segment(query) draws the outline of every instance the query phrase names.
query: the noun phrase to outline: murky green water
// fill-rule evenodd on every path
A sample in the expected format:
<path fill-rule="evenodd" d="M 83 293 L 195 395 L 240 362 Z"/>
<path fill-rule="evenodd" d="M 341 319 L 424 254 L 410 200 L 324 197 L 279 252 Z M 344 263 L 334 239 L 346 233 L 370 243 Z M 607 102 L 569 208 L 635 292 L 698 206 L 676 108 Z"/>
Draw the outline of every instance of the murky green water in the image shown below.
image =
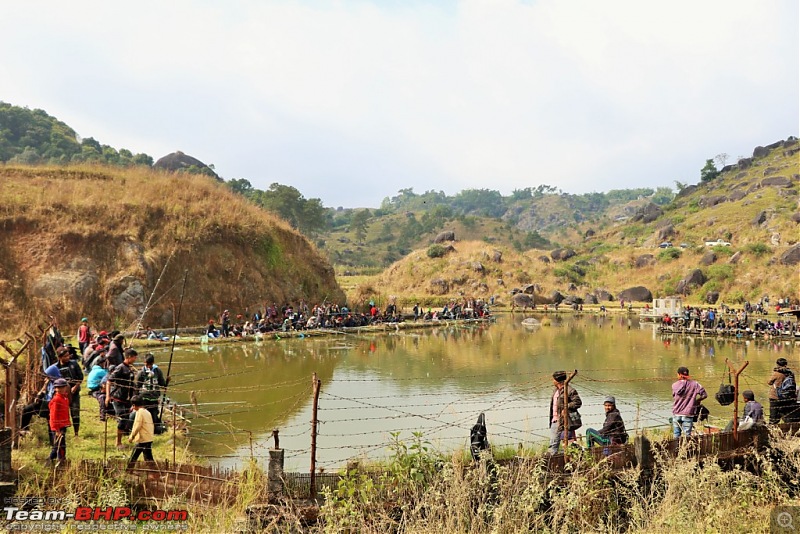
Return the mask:
<path fill-rule="evenodd" d="M 266 464 L 272 428 L 280 428 L 280 444 L 286 451 L 287 469 L 307 469 L 310 461 L 310 428 L 312 401 L 312 373 L 316 372 L 322 384 L 319 405 L 318 464 L 332 469 L 343 464 L 349 457 L 385 457 L 394 431 L 407 441 L 418 430 L 435 446 L 446 449 L 467 448 L 469 430 L 481 412 L 485 412 L 492 443 L 530 444 L 548 439 L 547 411 L 552 390 L 551 373 L 560 369 L 580 371 L 572 383 L 582 396 L 584 429 L 603 425 L 602 397 L 614 394 L 628 429 L 666 425 L 671 409 L 671 384 L 678 366 L 686 364 L 712 397 L 705 403 L 719 420 L 732 414 L 732 407 L 722 407 L 712 398 L 722 379 L 726 358 L 736 362 L 751 361 L 741 377 L 741 389 L 754 389 L 758 401 L 768 407 L 766 381 L 777 357 L 784 356 L 797 369 L 800 345 L 788 342 L 740 341 L 711 338 L 661 338 L 650 324 L 620 316 L 602 317 L 593 315 L 551 317 L 552 326 L 529 328 L 521 325 L 522 316 L 500 316 L 495 324 L 454 326 L 381 335 L 338 334 L 332 337 L 256 342 L 175 350 L 170 397 L 191 406 L 192 390 L 197 401 L 197 415 L 191 423 L 191 450 L 231 466 L 252 455 Z M 157 361 L 166 371 L 167 350 L 156 353 Z"/>

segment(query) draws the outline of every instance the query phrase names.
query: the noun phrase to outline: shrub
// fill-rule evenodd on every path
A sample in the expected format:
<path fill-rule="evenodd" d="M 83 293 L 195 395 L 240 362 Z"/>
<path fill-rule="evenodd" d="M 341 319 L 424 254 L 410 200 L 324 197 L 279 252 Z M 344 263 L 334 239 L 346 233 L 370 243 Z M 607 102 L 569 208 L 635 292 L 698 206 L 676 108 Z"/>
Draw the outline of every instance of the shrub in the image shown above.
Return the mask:
<path fill-rule="evenodd" d="M 733 266 L 725 264 L 727 265 L 713 265 L 708 268 L 708 276 L 710 280 L 722 281 L 731 280 L 734 278 L 734 271 Z"/>
<path fill-rule="evenodd" d="M 674 248 L 668 248 L 660 251 L 657 257 L 658 261 L 670 261 L 679 258 L 681 255 L 681 250 Z"/>
<path fill-rule="evenodd" d="M 757 257 L 760 257 L 764 255 L 772 252 L 772 249 L 764 243 L 753 243 L 746 246 L 746 250 L 750 253 Z"/>
<path fill-rule="evenodd" d="M 737 290 L 731 291 L 727 296 L 726 300 L 736 304 L 743 304 L 746 299 L 744 294 L 741 290 Z"/>
<path fill-rule="evenodd" d="M 439 258 L 445 256 L 447 253 L 447 249 L 443 246 L 438 244 L 434 244 L 429 247 L 427 251 L 427 256 L 431 258 Z"/>

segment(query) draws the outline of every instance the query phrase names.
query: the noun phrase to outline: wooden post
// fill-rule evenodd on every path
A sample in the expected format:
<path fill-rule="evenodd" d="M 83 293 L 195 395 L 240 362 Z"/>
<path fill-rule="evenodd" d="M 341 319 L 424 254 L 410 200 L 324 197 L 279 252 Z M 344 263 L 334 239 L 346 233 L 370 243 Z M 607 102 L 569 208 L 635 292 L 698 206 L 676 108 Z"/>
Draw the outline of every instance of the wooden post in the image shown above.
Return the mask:
<path fill-rule="evenodd" d="M 739 385 L 739 374 L 749 365 L 749 361 L 745 361 L 737 371 L 733 366 L 727 358 L 726 358 L 725 362 L 729 369 L 734 375 L 734 408 L 733 429 L 734 443 L 738 444 L 738 407 Z"/>
<path fill-rule="evenodd" d="M 569 382 L 577 375 L 578 371 L 577 368 L 568 376 L 564 384 L 564 388 L 561 394 L 564 398 L 563 418 L 564 428 L 564 455 L 567 456 L 569 435 L 569 421 L 568 394 Z"/>
<path fill-rule="evenodd" d="M 173 433 L 173 438 L 172 436 L 173 446 L 172 456 L 173 464 L 173 470 L 176 465 L 176 440 L 177 442 L 176 427 L 177 417 L 176 404 L 172 402 L 171 406 L 173 429 L 172 427 Z"/>
<path fill-rule="evenodd" d="M 317 375 L 315 372 L 312 376 L 312 383 L 313 401 L 312 410 L 311 433 L 311 454 L 310 477 L 310 498 L 316 498 L 316 489 L 315 485 L 316 479 L 315 473 L 316 469 L 316 447 L 317 429 L 318 421 L 317 417 L 318 409 L 318 401 L 321 382 L 317 379 Z"/>
<path fill-rule="evenodd" d="M 20 349 L 15 351 L 8 347 L 5 341 L 0 340 L 0 344 L 6 352 L 11 355 L 11 359 L 7 361 L 0 357 L 0 363 L 4 367 L 5 371 L 4 414 L 5 426 L 11 429 L 11 441 L 13 446 L 18 445 L 18 433 L 16 415 L 17 389 L 16 384 L 16 360 L 28 347 L 31 342 L 31 339 L 26 340 L 18 339 L 17 342 L 22 343 Z"/>

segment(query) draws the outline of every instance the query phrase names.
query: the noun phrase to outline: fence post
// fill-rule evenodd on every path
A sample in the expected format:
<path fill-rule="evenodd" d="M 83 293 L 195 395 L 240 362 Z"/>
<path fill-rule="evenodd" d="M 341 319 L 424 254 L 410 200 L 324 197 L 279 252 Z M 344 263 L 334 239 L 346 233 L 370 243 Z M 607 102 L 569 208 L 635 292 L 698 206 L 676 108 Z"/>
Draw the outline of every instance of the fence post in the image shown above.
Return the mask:
<path fill-rule="evenodd" d="M 310 498 L 316 498 L 316 447 L 317 429 L 318 421 L 317 417 L 318 409 L 318 401 L 321 381 L 317 379 L 317 374 L 313 372 L 312 381 L 313 402 L 312 409 L 311 436 L 311 455 L 310 478 Z"/>
<path fill-rule="evenodd" d="M 729 369 L 734 375 L 734 404 L 733 433 L 734 443 L 738 445 L 738 407 L 739 385 L 739 374 L 749 365 L 749 361 L 745 361 L 743 365 L 738 370 L 734 368 L 727 358 L 726 358 L 725 362 Z"/>
<path fill-rule="evenodd" d="M 564 450 L 565 460 L 568 453 L 569 432 L 570 434 L 569 425 L 570 427 L 569 410 L 568 406 L 569 400 L 569 382 L 577 375 L 578 371 L 576 368 L 566 379 L 563 390 L 560 395 L 564 397 L 564 399 L 563 417 L 564 439 Z"/>
<path fill-rule="evenodd" d="M 269 451 L 268 480 L 268 492 L 270 496 L 281 496 L 284 492 L 284 482 L 285 478 L 284 471 L 284 450 L 279 447 L 278 429 L 274 429 L 272 433 L 274 440 L 274 446 Z"/>
<path fill-rule="evenodd" d="M 635 454 L 639 468 L 643 470 L 648 470 L 652 468 L 653 464 L 651 449 L 651 444 L 644 434 L 635 436 L 634 441 L 634 448 Z"/>

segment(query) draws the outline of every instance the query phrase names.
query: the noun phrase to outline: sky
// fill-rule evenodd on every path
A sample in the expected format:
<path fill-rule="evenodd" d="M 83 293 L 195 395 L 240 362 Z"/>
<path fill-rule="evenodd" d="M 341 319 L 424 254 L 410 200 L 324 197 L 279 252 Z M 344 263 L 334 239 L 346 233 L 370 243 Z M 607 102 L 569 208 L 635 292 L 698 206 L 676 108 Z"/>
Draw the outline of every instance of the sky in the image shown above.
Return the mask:
<path fill-rule="evenodd" d="M 104 144 L 161 157 L 178 149 L 211 165 L 223 179 L 244 178 L 261 190 L 275 182 L 296 187 L 306 198 L 319 198 L 328 207 L 375 207 L 402 189 L 445 191 L 449 196 L 469 188 L 488 188 L 509 195 L 513 190 L 547 184 L 575 194 L 625 188 L 675 186 L 675 182 L 697 183 L 706 160 L 724 152 L 732 162 L 756 148 L 800 133 L 800 17 L 798 0 L 531 0 L 401 1 L 141 0 L 134 2 L 32 0 L 4 3 L 0 26 L 0 101 L 42 109 L 71 126 L 81 137 L 93 137 Z"/>

